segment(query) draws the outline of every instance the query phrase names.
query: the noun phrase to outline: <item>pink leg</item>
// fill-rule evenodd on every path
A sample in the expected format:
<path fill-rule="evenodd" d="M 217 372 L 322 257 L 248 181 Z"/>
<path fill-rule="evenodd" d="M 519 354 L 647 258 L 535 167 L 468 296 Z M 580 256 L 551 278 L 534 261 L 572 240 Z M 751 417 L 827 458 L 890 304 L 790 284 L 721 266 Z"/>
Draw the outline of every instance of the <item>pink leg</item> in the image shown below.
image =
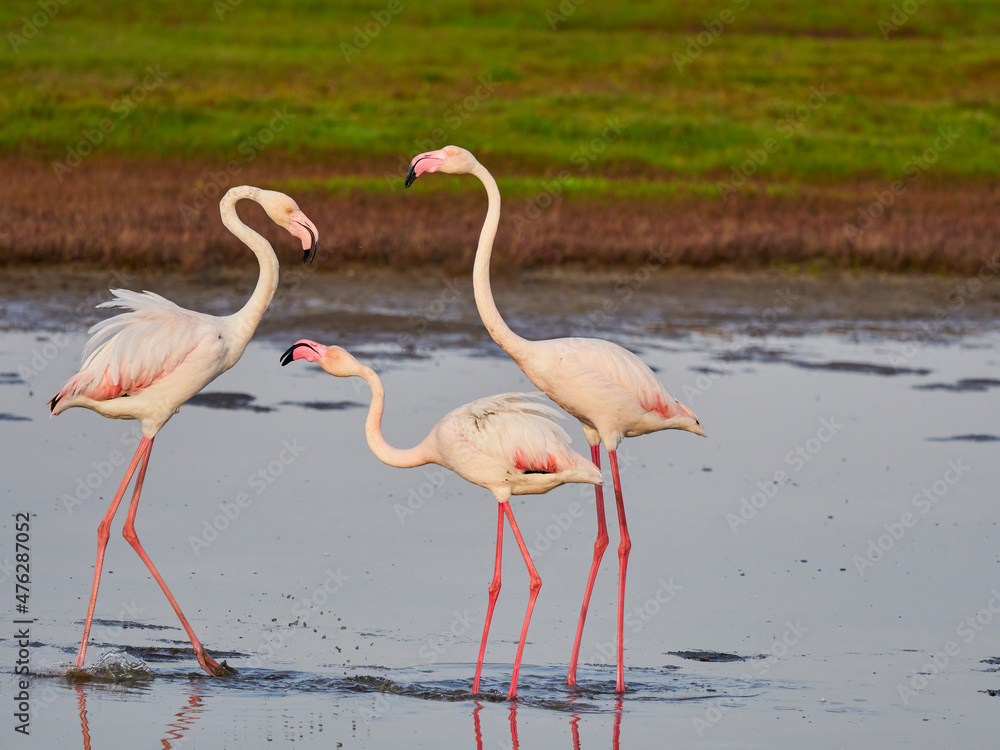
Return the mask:
<path fill-rule="evenodd" d="M 507 698 L 510 700 L 516 698 L 517 684 L 520 666 L 531 616 L 542 582 L 532 561 L 526 545 L 520 533 L 508 501 L 502 504 L 529 572 L 530 582 L 529 588 L 530 594 L 513 669 L 511 682 Z"/>
<path fill-rule="evenodd" d="M 617 459 L 615 451 L 609 451 L 620 529 L 619 561 L 620 565 L 618 601 L 617 640 L 617 678 L 616 691 L 620 693 L 624 692 L 623 633 L 624 611 L 624 602 L 627 566 L 631 543 L 627 527 Z"/>
<path fill-rule="evenodd" d="M 222 676 L 236 672 L 226 664 L 220 665 L 207 653 L 193 631 L 175 599 L 149 557 L 141 545 L 135 531 L 134 524 L 140 495 L 148 463 L 149 454 L 151 450 L 152 440 L 145 454 L 136 482 L 128 514 L 124 525 L 123 532 L 124 537 L 136 551 L 167 597 L 192 643 L 198 661 L 207 673 L 214 676 Z"/>
<path fill-rule="evenodd" d="M 501 587 L 502 548 L 504 527 L 504 514 L 503 507 L 506 503 L 498 503 L 498 520 L 495 567 L 494 576 L 489 588 L 489 600 L 488 607 L 477 664 L 477 667 L 471 692 L 476 695 L 478 692 L 488 635 L 496 601 Z"/>
<path fill-rule="evenodd" d="M 585 621 L 593 589 L 601 560 L 609 541 L 606 523 L 602 487 L 595 485 L 598 532 L 594 547 L 594 554 L 586 589 L 575 639 L 566 683 L 571 686 L 576 685 L 576 674 Z M 600 469 L 600 445 L 591 446 L 592 462 Z"/>
<path fill-rule="evenodd" d="M 152 443 L 151 439 L 143 437 L 126 472 L 125 476 L 107 512 L 98 527 L 98 548 L 96 557 L 94 579 L 81 644 L 76 662 L 76 668 L 82 668 L 84 664 L 102 571 L 106 547 L 110 536 L 110 525 L 138 464 L 143 457 L 148 455 Z"/>

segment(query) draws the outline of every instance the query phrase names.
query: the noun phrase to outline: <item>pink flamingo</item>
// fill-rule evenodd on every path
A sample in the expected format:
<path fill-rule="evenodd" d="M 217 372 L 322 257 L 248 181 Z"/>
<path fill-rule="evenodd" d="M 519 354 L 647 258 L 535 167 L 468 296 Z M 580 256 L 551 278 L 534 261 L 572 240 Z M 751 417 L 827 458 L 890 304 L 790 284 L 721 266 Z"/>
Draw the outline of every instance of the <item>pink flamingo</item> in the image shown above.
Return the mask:
<path fill-rule="evenodd" d="M 72 407 L 86 407 L 106 417 L 139 420 L 143 436 L 121 484 L 98 529 L 98 546 L 93 584 L 76 668 L 83 667 L 95 607 L 110 524 L 137 467 L 141 463 L 123 533 L 166 595 L 192 643 L 199 662 L 208 674 L 219 675 L 235 672 L 223 662 L 221 666 L 204 650 L 176 601 L 140 543 L 133 526 L 152 444 L 157 432 L 186 401 L 239 360 L 273 296 L 278 283 L 278 261 L 269 242 L 239 219 L 234 206 L 241 198 L 259 202 L 273 221 L 302 241 L 305 262 L 314 258 L 319 232 L 291 198 L 281 193 L 245 186 L 230 189 L 219 204 L 224 225 L 253 251 L 260 264 L 260 276 L 251 298 L 239 312 L 223 318 L 187 310 L 154 293 L 112 289 L 113 299 L 97 306 L 126 308 L 128 311 L 93 325 L 89 332 L 93 335 L 84 349 L 82 369 L 65 384 L 48 404 L 53 417 Z"/>
<path fill-rule="evenodd" d="M 604 444 L 610 459 L 620 530 L 617 635 L 617 692 L 624 692 L 623 639 L 624 603 L 627 563 L 631 546 L 627 527 L 616 453 L 621 439 L 667 429 L 682 429 L 704 436 L 702 425 L 692 412 L 667 392 L 648 367 L 633 353 L 611 342 L 589 338 L 564 338 L 532 342 L 517 335 L 507 326 L 498 311 L 491 291 L 489 265 L 500 216 L 500 194 L 495 180 L 469 151 L 452 145 L 442 149 L 421 154 L 412 159 L 405 183 L 408 188 L 419 175 L 429 172 L 475 175 L 484 184 L 488 197 L 488 212 L 482 229 L 474 265 L 474 292 L 480 316 L 494 341 L 512 357 L 531 382 L 581 422 L 595 465 L 600 466 L 600 442 Z M 602 489 L 598 484 L 596 491 L 598 533 L 566 682 L 574 686 L 585 619 L 598 568 L 608 543 Z"/>
<path fill-rule="evenodd" d="M 323 369 L 337 377 L 362 377 L 372 389 L 372 398 L 366 424 L 366 439 L 374 455 L 386 465 L 407 468 L 433 463 L 449 469 L 468 481 L 491 491 L 498 502 L 497 538 L 494 576 L 489 588 L 489 601 L 471 694 L 478 693 L 487 639 L 494 608 L 501 585 L 502 546 L 505 515 L 509 522 L 529 572 L 530 593 L 512 673 L 507 699 L 516 698 L 518 675 L 530 619 L 541 582 L 508 502 L 512 495 L 541 494 L 567 482 L 601 484 L 600 469 L 569 447 L 570 438 L 555 420 L 559 415 L 553 408 L 534 402 L 531 396 L 514 393 L 486 397 L 457 408 L 443 417 L 418 446 L 405 450 L 391 447 L 382 436 L 381 423 L 384 407 L 384 391 L 380 378 L 372 369 L 359 363 L 350 353 L 339 347 L 327 347 L 302 338 L 281 356 L 282 366 L 296 359 L 318 362 Z"/>

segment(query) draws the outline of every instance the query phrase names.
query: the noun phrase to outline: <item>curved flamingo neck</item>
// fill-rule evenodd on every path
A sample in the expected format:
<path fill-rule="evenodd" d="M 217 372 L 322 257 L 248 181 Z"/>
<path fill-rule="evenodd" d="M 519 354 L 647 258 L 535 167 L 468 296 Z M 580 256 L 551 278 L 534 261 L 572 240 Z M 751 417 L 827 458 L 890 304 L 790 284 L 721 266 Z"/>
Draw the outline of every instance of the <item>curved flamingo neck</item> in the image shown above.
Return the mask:
<path fill-rule="evenodd" d="M 485 167 L 477 163 L 471 173 L 480 179 L 486 189 L 488 197 L 488 212 L 482 228 L 475 259 L 473 275 L 475 301 L 482 320 L 493 340 L 512 357 L 528 342 L 511 330 L 499 313 L 492 293 L 490 279 L 490 264 L 493 247 L 499 223 L 501 208 L 501 197 L 496 181 Z"/>
<path fill-rule="evenodd" d="M 378 375 L 369 367 L 360 364 L 357 374 L 367 382 L 373 392 L 365 428 L 367 442 L 374 455 L 385 464 L 400 468 L 410 468 L 432 463 L 433 459 L 425 448 L 425 441 L 409 449 L 399 449 L 388 444 L 382 433 L 381 427 L 385 398 L 383 385 Z"/>
<path fill-rule="evenodd" d="M 263 236 L 243 223 L 236 212 L 236 203 L 242 199 L 248 199 L 260 203 L 260 190 L 254 187 L 242 186 L 229 190 L 220 203 L 220 211 L 223 223 L 235 236 L 248 246 L 258 259 L 260 270 L 258 281 L 253 293 L 242 309 L 230 317 L 240 323 L 248 340 L 258 325 L 277 288 L 279 263 L 271 245 Z"/>

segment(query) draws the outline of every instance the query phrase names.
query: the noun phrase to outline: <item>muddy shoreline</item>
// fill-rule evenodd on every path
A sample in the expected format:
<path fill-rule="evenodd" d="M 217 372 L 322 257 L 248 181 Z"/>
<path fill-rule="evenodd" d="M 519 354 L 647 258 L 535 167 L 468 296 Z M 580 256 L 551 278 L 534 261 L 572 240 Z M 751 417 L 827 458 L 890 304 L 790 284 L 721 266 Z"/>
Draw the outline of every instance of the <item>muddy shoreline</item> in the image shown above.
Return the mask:
<path fill-rule="evenodd" d="M 109 157 L 88 160 L 70 175 L 57 180 L 48 162 L 4 156 L 0 168 L 6 176 L 0 188 L 0 265 L 85 263 L 110 268 L 199 268 L 240 263 L 245 251 L 219 221 L 218 200 L 229 186 L 251 184 L 287 191 L 320 228 L 324 247 L 338 263 L 410 269 L 443 268 L 452 272 L 470 263 L 485 210 L 485 197 L 475 184 L 456 184 L 454 191 L 418 188 L 407 191 L 393 182 L 397 164 L 374 159 L 321 164 L 262 158 L 231 175 L 215 161 Z M 574 264 L 587 268 L 628 267 L 643 263 L 649 247 L 660 252 L 662 267 L 712 268 L 724 264 L 746 269 L 793 266 L 809 268 L 976 273 L 984 256 L 992 257 L 1000 230 L 1000 185 L 970 181 L 916 183 L 887 208 L 876 199 L 888 187 L 884 180 L 865 178 L 835 185 L 753 182 L 726 200 L 704 193 L 715 184 L 711 174 L 665 198 L 549 194 L 544 187 L 554 175 L 536 171 L 538 193 L 506 196 L 497 242 L 505 269 L 519 269 Z M 335 176 L 382 179 L 389 175 L 383 193 L 325 186 Z M 502 192 L 505 174 L 525 176 L 523 166 L 494 164 Z M 263 227 L 281 255 L 289 243 L 275 227 Z M 256 226 L 266 224 L 255 207 L 243 211 Z"/>

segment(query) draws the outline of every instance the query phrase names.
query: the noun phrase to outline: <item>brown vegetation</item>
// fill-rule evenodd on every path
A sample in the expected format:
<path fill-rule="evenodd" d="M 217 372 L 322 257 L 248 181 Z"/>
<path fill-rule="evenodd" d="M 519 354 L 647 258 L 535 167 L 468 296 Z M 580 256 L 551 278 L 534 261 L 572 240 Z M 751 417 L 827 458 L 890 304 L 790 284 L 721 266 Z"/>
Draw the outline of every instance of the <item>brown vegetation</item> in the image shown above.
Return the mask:
<path fill-rule="evenodd" d="M 1000 188 L 976 183 L 943 184 L 917 183 L 905 192 L 852 243 L 845 232 L 845 223 L 858 223 L 858 209 L 870 206 L 888 185 L 876 180 L 832 187 L 801 187 L 796 196 L 770 196 L 749 186 L 726 202 L 717 198 L 679 197 L 666 200 L 558 198 L 532 221 L 525 221 L 526 198 L 505 198 L 495 270 L 574 264 L 584 267 L 632 264 L 657 248 L 668 265 L 753 267 L 803 265 L 831 268 L 973 272 L 1000 247 Z M 220 175 L 217 163 L 188 161 L 92 159 L 59 183 L 47 163 L 11 158 L 3 160 L 4 180 L 0 184 L 0 258 L 6 265 L 64 263 L 142 268 L 165 266 L 186 269 L 245 261 L 244 249 L 221 224 L 216 206 L 223 190 L 213 189 L 212 172 Z M 408 267 L 436 266 L 451 270 L 469 267 L 487 202 L 483 191 L 406 193 L 401 189 L 393 193 L 355 192 L 345 195 L 295 190 L 293 197 L 321 229 L 326 264 Z M 280 185 L 282 181 L 330 176 L 329 167 L 312 165 L 261 162 L 245 167 L 229 184 Z M 257 207 L 240 208 L 248 222 L 264 231 L 284 258 L 293 251 L 287 237 L 253 213 Z M 382 175 L 379 165 L 337 164 L 339 173 Z M 181 206 L 206 205 L 196 216 L 185 218 Z M 503 176 L 503 164 L 493 170 Z"/>

